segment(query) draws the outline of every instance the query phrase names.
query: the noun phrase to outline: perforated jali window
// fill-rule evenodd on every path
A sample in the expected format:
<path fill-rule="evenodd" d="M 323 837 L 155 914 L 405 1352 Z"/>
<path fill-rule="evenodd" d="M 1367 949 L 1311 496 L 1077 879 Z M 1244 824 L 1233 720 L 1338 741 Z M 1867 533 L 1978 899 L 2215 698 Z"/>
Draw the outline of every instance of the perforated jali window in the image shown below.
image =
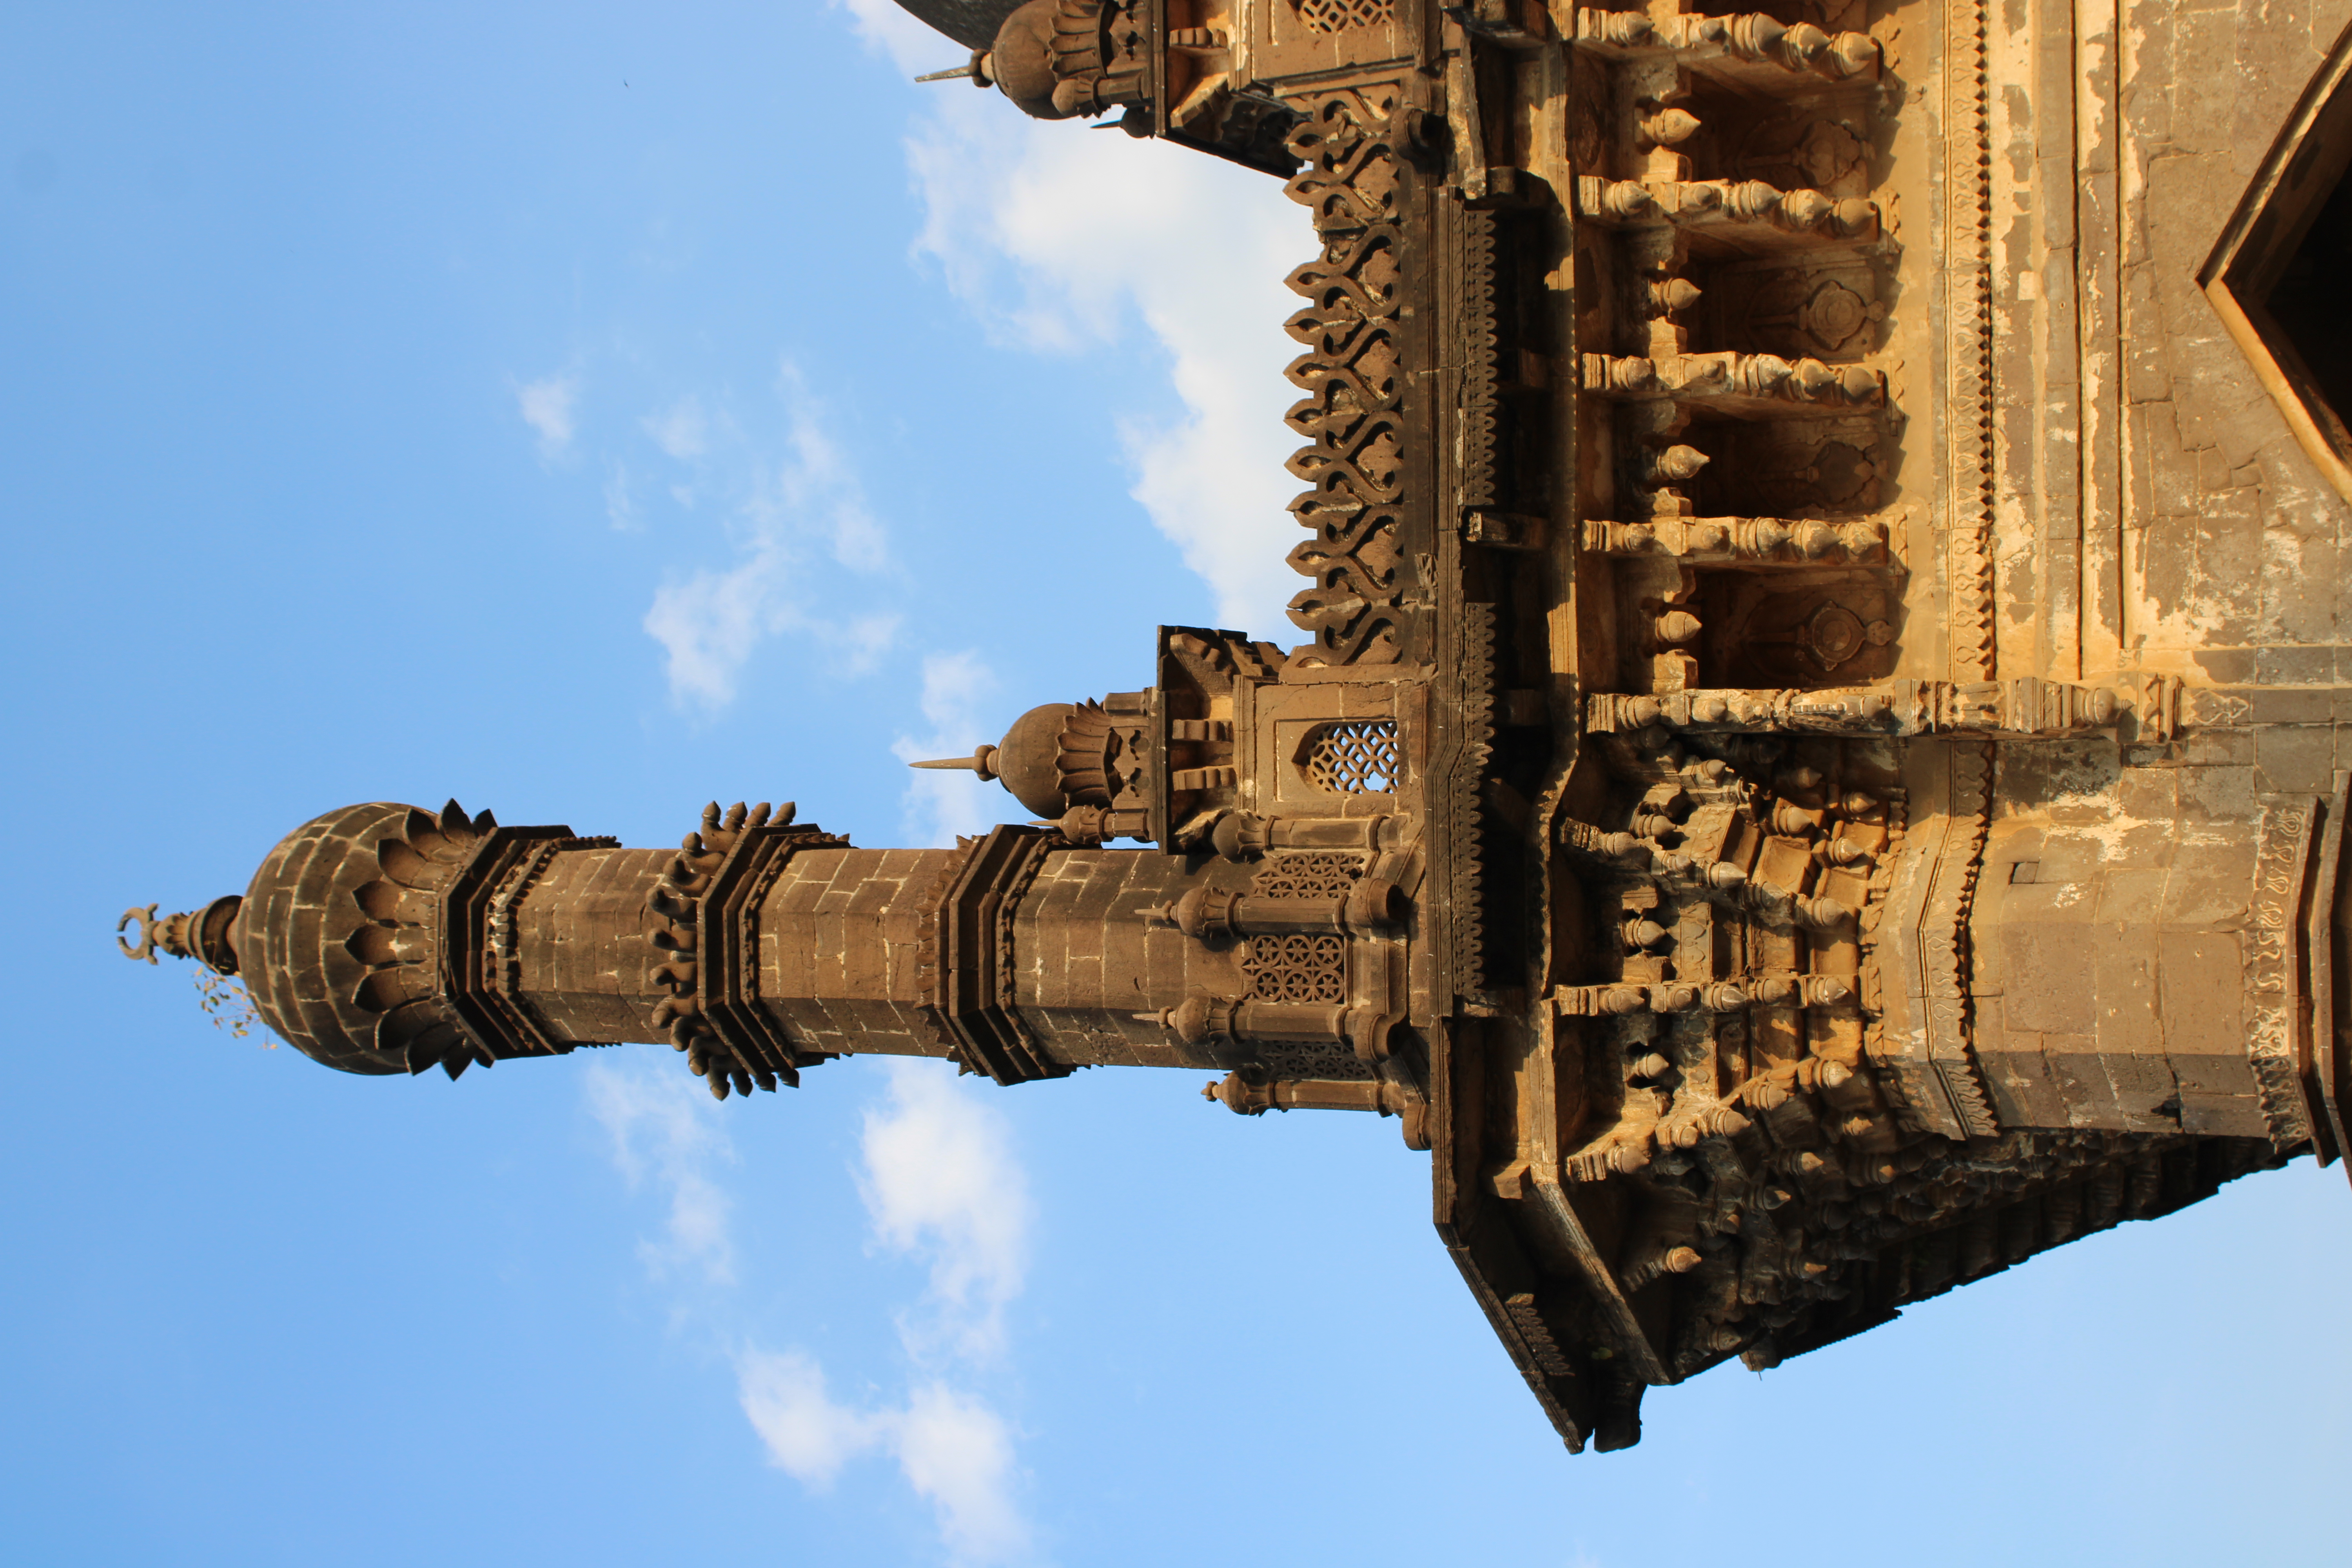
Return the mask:
<path fill-rule="evenodd" d="M 1311 30 L 1331 33 L 1388 22 L 1393 15 L 1394 0 L 1294 0 L 1295 8 L 1301 22 Z"/>
<path fill-rule="evenodd" d="M 1288 899 L 1343 898 L 1351 892 L 1365 870 L 1362 856 L 1335 852 L 1279 852 L 1268 857 L 1253 880 L 1251 892 L 1259 897 Z"/>
<path fill-rule="evenodd" d="M 1241 967 L 1251 979 L 1254 995 L 1262 1000 L 1289 1004 L 1332 1004 L 1346 1001 L 1345 941 L 1337 935 L 1299 933 L 1276 936 L 1264 934 L 1251 939 Z"/>
<path fill-rule="evenodd" d="M 1304 756 L 1307 773 L 1316 785 L 1337 794 L 1393 794 L 1398 774 L 1397 727 L 1390 721 L 1360 721 L 1328 724 L 1317 731 Z"/>
<path fill-rule="evenodd" d="M 1244 943 L 1238 956 L 1252 995 L 1263 1001 L 1316 1005 L 1343 1004 L 1349 995 L 1346 940 L 1339 935 L 1310 933 L 1261 934 Z M 1345 897 L 1366 871 L 1365 857 L 1343 852 L 1277 851 L 1268 856 L 1253 879 L 1251 893 L 1264 898 L 1307 899 Z M 1259 1068 L 1276 1078 L 1361 1080 L 1376 1076 L 1343 1042 L 1258 1042 L 1255 1047 Z"/>

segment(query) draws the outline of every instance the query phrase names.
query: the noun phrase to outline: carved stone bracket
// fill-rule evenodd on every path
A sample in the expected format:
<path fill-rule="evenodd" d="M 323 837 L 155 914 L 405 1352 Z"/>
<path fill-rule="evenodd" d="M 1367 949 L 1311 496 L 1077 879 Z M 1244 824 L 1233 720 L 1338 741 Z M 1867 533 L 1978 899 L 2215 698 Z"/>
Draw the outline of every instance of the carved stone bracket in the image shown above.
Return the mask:
<path fill-rule="evenodd" d="M 1334 1003 L 1295 1003 L 1201 994 L 1176 1006 L 1150 1016 L 1187 1046 L 1223 1052 L 1237 1065 L 1245 1065 L 1254 1044 L 1346 1045 L 1362 1063 L 1377 1063 L 1388 1056 L 1387 1036 L 1398 1018 L 1376 1007 Z"/>
<path fill-rule="evenodd" d="M 1270 1110 L 1357 1110 L 1405 1119 L 1404 1137 L 1408 1147 L 1424 1150 L 1429 1147 L 1425 1125 L 1427 1099 L 1412 1085 L 1384 1079 L 1355 1081 L 1266 1079 L 1236 1071 L 1204 1088 L 1202 1096 L 1243 1116 L 1260 1116 Z"/>
<path fill-rule="evenodd" d="M 1405 903 L 1394 882 L 1381 875 L 1354 878 L 1345 896 L 1271 896 L 1219 889 L 1204 885 L 1195 887 L 1159 916 L 1195 940 L 1215 940 L 1251 934 L 1289 931 L 1364 932 L 1391 930 L 1402 917 Z"/>
<path fill-rule="evenodd" d="M 1793 996 L 1768 998 L 1735 982 L 1635 984 L 1621 983 L 1555 988 L 1551 997 L 1553 1010 L 1561 1016 L 1615 1017 L 1646 1013 L 1662 1015 L 1741 1013 L 1753 1004 L 1851 1009 L 1854 998 L 1851 985 L 1835 975 L 1790 976 L 1785 988 L 1793 988 Z"/>

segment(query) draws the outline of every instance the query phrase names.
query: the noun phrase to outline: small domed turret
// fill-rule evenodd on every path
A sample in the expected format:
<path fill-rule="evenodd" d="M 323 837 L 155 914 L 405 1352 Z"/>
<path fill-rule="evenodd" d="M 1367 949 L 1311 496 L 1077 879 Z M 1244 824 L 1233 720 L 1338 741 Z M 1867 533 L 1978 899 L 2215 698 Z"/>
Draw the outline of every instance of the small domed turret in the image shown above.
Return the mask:
<path fill-rule="evenodd" d="M 1070 805 L 1056 764 L 1063 729 L 1082 710 L 1071 703 L 1040 705 L 1021 716 L 1007 731 L 993 757 L 993 773 L 1025 808 L 1040 818 L 1059 818 Z"/>
<path fill-rule="evenodd" d="M 1031 0 L 1014 5 L 993 0 L 900 0 L 908 10 L 973 50 L 969 65 L 919 76 L 919 82 L 969 78 L 981 87 L 994 86 L 1026 114 L 1045 121 L 1097 116 L 1122 107 L 1129 112 L 1120 122 L 1132 135 L 1150 135 L 1146 99 L 1148 40 L 1142 24 L 1127 7 L 1097 0 Z M 998 19 L 984 37 L 976 29 L 988 16 Z"/>
<path fill-rule="evenodd" d="M 1017 719 L 999 744 L 980 746 L 971 757 L 918 762 L 909 765 L 929 769 L 969 769 L 985 779 L 997 780 L 1036 817 L 1057 821 L 1075 805 L 1108 806 L 1114 793 L 1109 785 L 1116 736 L 1100 704 L 1090 701 L 1082 704 L 1055 703 L 1035 707 Z"/>

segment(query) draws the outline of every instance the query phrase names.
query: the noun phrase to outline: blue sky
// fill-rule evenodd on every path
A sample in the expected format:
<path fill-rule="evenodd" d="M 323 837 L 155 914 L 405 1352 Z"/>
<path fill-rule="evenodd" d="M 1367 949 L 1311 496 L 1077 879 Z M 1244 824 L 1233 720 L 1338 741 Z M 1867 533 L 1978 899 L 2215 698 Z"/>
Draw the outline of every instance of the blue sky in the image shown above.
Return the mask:
<path fill-rule="evenodd" d="M 414 1082 L 351 1079 L 210 1026 L 184 970 L 126 966 L 105 934 L 124 905 L 235 891 L 284 831 L 347 801 L 445 799 L 649 845 L 676 838 L 707 799 L 782 798 L 864 844 L 929 842 L 1018 810 L 964 778 L 908 775 L 901 758 L 967 750 L 1030 704 L 1143 684 L 1155 620 L 1284 633 L 1286 271 L 1310 241 L 1273 181 L 1074 127 L 1033 127 L 970 88 L 907 83 L 960 54 L 898 24 L 886 4 L 147 7 L 21 0 L 0 16 L 0 461 L 7 508 L 6 937 L 19 976 L 0 1112 L 0 1561 L 35 1564 L 1404 1563 L 1497 1557 L 1538 1567 L 1901 1557 L 1908 1563 L 2332 1561 L 2352 1369 L 2341 1332 L 2352 1194 L 2305 1162 L 2169 1221 L 2096 1237 L 1759 1378 L 1733 1366 L 1653 1396 L 1640 1449 L 1570 1459 L 1552 1439 L 1429 1231 L 1426 1161 L 1368 1117 L 1234 1118 L 1199 1100 L 1195 1075 L 1099 1072 L 1009 1092 L 870 1059 L 825 1066 L 800 1091 L 715 1107 L 667 1051 L 640 1047 Z"/>

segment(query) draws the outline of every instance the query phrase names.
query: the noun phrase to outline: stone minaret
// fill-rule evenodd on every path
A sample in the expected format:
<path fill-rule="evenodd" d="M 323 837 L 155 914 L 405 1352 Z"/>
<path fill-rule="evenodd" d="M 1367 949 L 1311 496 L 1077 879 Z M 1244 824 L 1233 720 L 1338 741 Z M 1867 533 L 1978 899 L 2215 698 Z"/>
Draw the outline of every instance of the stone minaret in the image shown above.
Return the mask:
<path fill-rule="evenodd" d="M 708 807 L 677 850 L 629 848 L 561 826 L 506 827 L 450 803 L 437 814 L 386 802 L 349 806 L 303 825 L 271 851 L 244 893 L 151 925 L 136 952 L 171 952 L 242 978 L 267 1025 L 315 1060 L 361 1074 L 444 1072 L 623 1042 L 672 1043 L 719 1098 L 798 1082 L 803 1069 L 858 1051 L 942 1057 L 1005 1085 L 1063 1076 L 1082 1066 L 1243 1068 L 1223 1097 L 1240 1110 L 1304 1103 L 1405 1114 L 1409 1141 L 1420 1142 L 1422 1102 L 1404 1023 L 1411 903 L 1400 883 L 1416 864 L 1402 819 L 1375 806 L 1394 790 L 1393 725 L 1361 725 L 1377 773 L 1332 774 L 1317 815 L 1269 818 L 1224 808 L 1188 836 L 1201 854 L 1102 847 L 1108 834 L 1146 837 L 1167 814 L 1163 780 L 1187 803 L 1234 793 L 1234 767 L 1170 765 L 1233 753 L 1231 719 L 1167 719 L 1171 706 L 1234 708 L 1231 643 L 1262 669 L 1268 652 L 1215 633 L 1183 633 L 1168 639 L 1175 668 L 1192 667 L 1221 691 L 1189 686 L 1036 709 L 968 763 L 1054 823 L 1001 827 L 952 849 L 863 849 L 767 805 Z M 1316 1079 L 1312 1092 L 1266 1089 L 1275 1079 Z"/>

